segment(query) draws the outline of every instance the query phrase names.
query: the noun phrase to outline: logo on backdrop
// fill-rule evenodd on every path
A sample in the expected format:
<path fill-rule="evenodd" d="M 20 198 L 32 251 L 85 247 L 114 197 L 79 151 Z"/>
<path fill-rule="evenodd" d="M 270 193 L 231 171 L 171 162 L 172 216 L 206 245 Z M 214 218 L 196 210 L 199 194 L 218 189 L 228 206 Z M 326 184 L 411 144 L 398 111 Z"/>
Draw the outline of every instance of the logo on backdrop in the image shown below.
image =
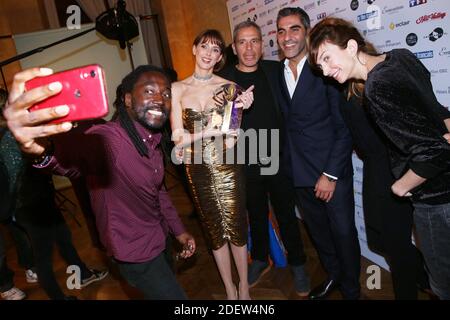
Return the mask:
<path fill-rule="evenodd" d="M 377 17 L 378 15 L 378 11 L 374 11 L 376 10 L 363 14 L 357 16 L 357 21 L 359 22 L 367 20 L 371 18 Z"/>
<path fill-rule="evenodd" d="M 334 14 L 339 14 L 343 12 L 347 11 L 347 8 L 342 8 L 336 7 L 335 10 Z"/>
<path fill-rule="evenodd" d="M 268 13 L 269 15 L 276 10 L 278 10 L 278 9 L 277 5 L 276 7 L 269 9 L 268 8 Z"/>
<path fill-rule="evenodd" d="M 427 2 L 427 0 L 409 0 L 409 7 L 412 7 L 417 6 L 422 4 L 426 4 Z"/>
<path fill-rule="evenodd" d="M 434 57 L 433 51 L 431 50 L 427 51 L 418 52 L 414 53 L 418 59 L 429 59 Z"/>
<path fill-rule="evenodd" d="M 397 6 L 392 8 L 386 7 L 388 6 L 385 6 L 382 11 L 383 14 L 392 14 L 397 12 L 398 11 L 403 9 L 405 7 L 403 6 Z"/>
<path fill-rule="evenodd" d="M 350 4 L 350 8 L 354 11 L 358 9 L 359 5 L 359 1 L 357 0 L 352 0 Z"/>
<path fill-rule="evenodd" d="M 434 76 L 440 74 L 444 74 L 448 73 L 448 69 L 447 68 L 444 68 L 440 69 L 429 69 L 430 72 L 432 76 Z M 447 89 L 446 92 L 447 94 Z"/>
<path fill-rule="evenodd" d="M 410 21 L 409 20 L 407 21 L 402 21 L 398 23 L 394 23 L 392 22 L 389 26 L 390 29 L 393 30 L 396 28 L 404 26 L 409 25 Z"/>
<path fill-rule="evenodd" d="M 438 27 L 437 27 L 427 36 L 424 38 L 428 38 L 430 41 L 434 42 L 439 39 L 444 35 L 444 30 L 442 28 Z"/>
<path fill-rule="evenodd" d="M 422 16 L 417 19 L 415 23 L 419 24 L 433 20 L 441 19 L 445 18 L 446 14 L 446 12 L 434 12 L 434 13 L 427 15 Z"/>
<path fill-rule="evenodd" d="M 307 11 L 315 8 L 315 2 L 314 2 L 304 5 L 304 10 Z"/>
<path fill-rule="evenodd" d="M 439 53 L 440 56 L 443 56 L 450 57 L 450 49 L 447 49 L 447 47 L 443 47 Z"/>
<path fill-rule="evenodd" d="M 326 12 L 322 12 L 322 13 L 317 14 L 317 20 L 320 20 L 325 18 L 326 16 Z"/>
<path fill-rule="evenodd" d="M 407 35 L 406 40 L 407 45 L 412 46 L 413 46 L 417 43 L 418 39 L 417 34 L 413 33 L 411 33 Z"/>
<path fill-rule="evenodd" d="M 449 94 L 450 92 L 450 87 L 449 89 L 445 89 L 445 90 L 438 89 L 436 90 L 436 94 L 440 95 Z"/>

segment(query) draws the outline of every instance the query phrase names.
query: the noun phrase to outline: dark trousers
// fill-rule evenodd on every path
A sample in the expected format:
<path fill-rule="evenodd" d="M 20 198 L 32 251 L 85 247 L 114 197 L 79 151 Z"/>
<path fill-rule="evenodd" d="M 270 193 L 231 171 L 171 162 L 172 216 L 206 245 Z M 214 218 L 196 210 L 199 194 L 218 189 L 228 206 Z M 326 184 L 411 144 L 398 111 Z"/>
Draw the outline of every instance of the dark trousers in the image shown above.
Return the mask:
<path fill-rule="evenodd" d="M 152 300 L 186 300 L 187 298 L 185 292 L 178 283 L 176 278 L 163 253 L 149 261 L 141 263 L 129 263 L 117 261 L 119 269 L 121 274 L 128 283 L 139 290 L 144 294 L 145 299 Z"/>
<path fill-rule="evenodd" d="M 401 203 L 401 199 L 388 199 L 378 198 L 378 201 L 385 201 L 391 203 L 391 210 L 379 210 L 378 212 L 381 216 L 381 229 L 380 238 L 382 246 L 381 250 L 385 255 L 391 270 L 395 298 L 402 300 L 412 300 L 417 299 L 417 283 L 425 285 L 427 281 L 427 276 L 425 271 L 423 258 L 419 250 L 413 244 L 411 240 L 413 224 L 413 211 L 410 203 Z M 374 209 L 380 206 L 374 203 Z"/>
<path fill-rule="evenodd" d="M 8 268 L 6 258 L 6 247 L 5 242 L 2 235 L 0 233 L 0 293 L 6 292 L 7 291 L 11 289 L 14 285 L 13 279 L 14 275 L 14 273 Z"/>
<path fill-rule="evenodd" d="M 253 260 L 267 261 L 269 254 L 269 236 L 268 227 L 269 199 L 279 226 L 281 238 L 288 254 L 287 258 L 290 265 L 303 265 L 306 260 L 298 220 L 295 214 L 295 194 L 293 186 L 290 182 L 280 171 L 275 175 L 269 175 L 265 176 L 260 174 L 260 167 L 257 165 L 246 166 L 246 185 L 247 209 L 249 216 L 250 231 L 252 239 L 251 256 Z"/>
<path fill-rule="evenodd" d="M 415 202 L 414 205 L 414 220 L 416 227 L 419 245 L 423 254 L 427 265 L 430 278 L 430 285 L 435 294 L 442 300 L 450 300 L 450 208 L 450 203 L 434 205 L 429 205 Z"/>
<path fill-rule="evenodd" d="M 34 269 L 34 264 L 33 249 L 29 237 L 24 228 L 17 224 L 16 222 L 10 221 L 6 225 L 10 232 L 14 240 L 19 265 L 23 268 L 27 270 L 28 269 Z"/>
<path fill-rule="evenodd" d="M 53 249 L 56 244 L 62 257 L 68 265 L 76 265 L 80 268 L 82 280 L 93 275 L 80 258 L 72 242 L 71 233 L 65 221 L 63 220 L 47 225 L 38 225 L 30 223 L 26 223 L 24 227 L 30 237 L 32 244 L 34 253 L 36 272 L 38 276 L 40 285 L 51 299 L 58 300 L 63 299 L 65 296 L 57 282 L 53 269 Z"/>
<path fill-rule="evenodd" d="M 340 285 L 341 291 L 345 299 L 358 299 L 360 294 L 360 286 L 359 282 L 360 270 L 360 250 L 356 227 L 355 228 L 353 185 L 352 177 L 338 179 L 336 184 L 336 188 L 332 199 L 327 203 L 315 197 L 314 187 L 296 188 L 297 203 L 319 256 L 323 266 L 328 274 L 329 278 L 337 281 Z"/>

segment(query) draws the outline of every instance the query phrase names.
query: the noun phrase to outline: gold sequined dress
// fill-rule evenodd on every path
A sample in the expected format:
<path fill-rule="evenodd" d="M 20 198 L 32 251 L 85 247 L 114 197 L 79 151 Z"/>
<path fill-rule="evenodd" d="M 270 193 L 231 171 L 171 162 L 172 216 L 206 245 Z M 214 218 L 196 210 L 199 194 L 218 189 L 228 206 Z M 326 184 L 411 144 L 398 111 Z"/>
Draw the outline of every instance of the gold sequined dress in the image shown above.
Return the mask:
<path fill-rule="evenodd" d="M 216 140 L 212 139 L 206 139 L 197 144 L 185 149 L 185 166 L 188 180 L 197 211 L 204 229 L 208 244 L 213 250 L 217 250 L 229 241 L 238 247 L 247 244 L 247 222 L 245 200 L 245 185 L 242 165 L 226 163 L 227 155 L 233 148 L 228 149 Z M 191 107 L 183 106 L 183 124 L 185 129 L 192 133 L 205 128 L 210 121 L 217 121 L 223 113 L 223 106 L 217 103 L 221 98 L 217 99 L 217 95 L 221 94 L 221 90 L 216 90 L 209 106 L 205 107 L 206 111 L 197 111 Z"/>

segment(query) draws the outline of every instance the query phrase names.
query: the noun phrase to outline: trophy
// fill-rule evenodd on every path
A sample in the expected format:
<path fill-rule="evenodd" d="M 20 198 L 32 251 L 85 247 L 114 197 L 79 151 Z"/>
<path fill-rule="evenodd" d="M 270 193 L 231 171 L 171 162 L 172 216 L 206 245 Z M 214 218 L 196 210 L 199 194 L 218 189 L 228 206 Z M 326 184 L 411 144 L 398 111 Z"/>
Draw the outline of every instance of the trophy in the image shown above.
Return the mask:
<path fill-rule="evenodd" d="M 231 130 L 238 130 L 240 127 L 242 119 L 242 113 L 243 109 L 235 106 L 238 95 L 242 93 L 243 89 L 235 84 L 227 84 L 223 86 L 224 107 L 222 123 L 221 130 L 224 134 L 225 133 Z"/>

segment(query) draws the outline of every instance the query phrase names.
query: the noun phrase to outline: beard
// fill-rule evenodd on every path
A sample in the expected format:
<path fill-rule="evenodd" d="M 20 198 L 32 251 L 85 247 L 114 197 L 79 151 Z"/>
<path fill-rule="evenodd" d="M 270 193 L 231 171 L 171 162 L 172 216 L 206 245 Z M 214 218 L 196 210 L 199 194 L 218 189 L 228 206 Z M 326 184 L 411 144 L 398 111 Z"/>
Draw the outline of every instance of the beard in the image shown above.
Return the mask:
<path fill-rule="evenodd" d="M 162 128 L 167 120 L 169 116 L 168 112 L 165 108 L 158 106 L 149 104 L 142 106 L 135 106 L 134 109 L 137 116 L 136 120 L 142 125 L 148 129 L 154 130 Z"/>

